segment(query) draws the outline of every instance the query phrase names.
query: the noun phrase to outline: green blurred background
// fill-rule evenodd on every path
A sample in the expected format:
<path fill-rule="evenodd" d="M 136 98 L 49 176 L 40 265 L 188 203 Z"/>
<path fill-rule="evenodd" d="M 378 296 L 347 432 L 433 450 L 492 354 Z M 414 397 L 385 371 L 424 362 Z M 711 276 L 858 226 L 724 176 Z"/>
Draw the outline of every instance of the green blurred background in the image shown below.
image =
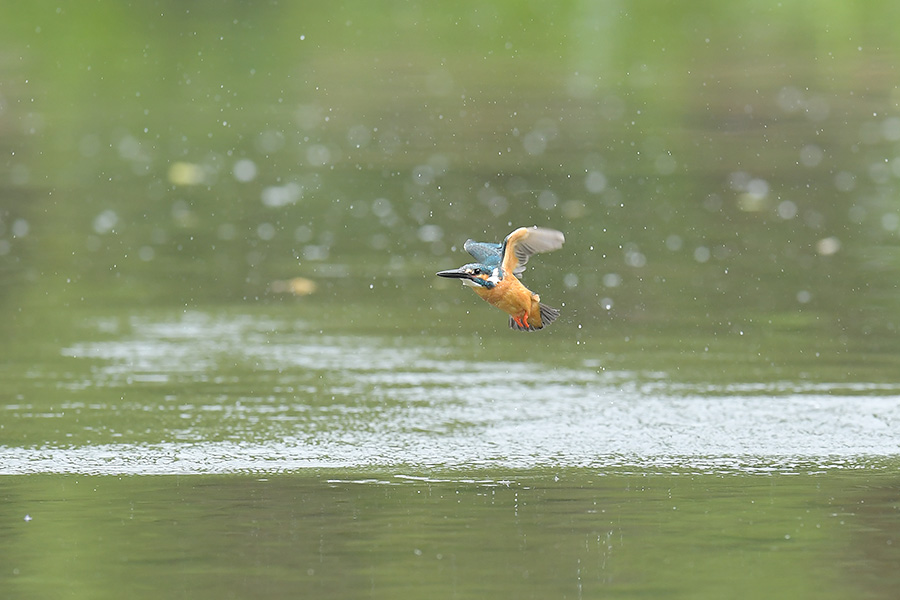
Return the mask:
<path fill-rule="evenodd" d="M 550 303 L 566 304 L 559 330 L 593 340 L 624 335 L 703 340 L 738 337 L 761 353 L 796 335 L 851 364 L 857 352 L 894 353 L 896 307 L 898 142 L 900 138 L 893 3 L 779 3 L 459 3 L 438 7 L 410 3 L 317 5 L 305 3 L 92 3 L 70 7 L 39 3 L 4 7 L 2 57 L 2 294 L 7 335 L 48 324 L 47 316 L 86 306 L 108 309 L 271 302 L 270 283 L 301 275 L 320 284 L 309 302 L 325 320 L 343 305 L 353 308 L 338 320 L 356 331 L 434 332 L 471 331 L 505 335 L 502 316 L 483 309 L 462 320 L 459 307 L 475 304 L 451 283 L 433 279 L 434 271 L 466 262 L 459 248 L 467 236 L 496 241 L 521 224 L 561 228 L 569 237 L 565 251 L 542 257 L 528 277 Z"/>
<path fill-rule="evenodd" d="M 340 2 L 36 2 L 0 5 L 0 485 L 1 584 L 15 597 L 160 597 L 423 597 L 703 597 L 893 598 L 899 583 L 896 455 L 900 249 L 900 6 L 895 2 Z M 464 240 L 498 241 L 523 224 L 564 230 L 567 245 L 530 262 L 526 283 L 563 314 L 552 327 L 528 336 L 508 329 L 505 316 L 436 272 L 468 262 Z M 667 449 L 661 457 L 633 454 L 646 447 Z M 113 477 L 164 472 L 174 477 Z"/>

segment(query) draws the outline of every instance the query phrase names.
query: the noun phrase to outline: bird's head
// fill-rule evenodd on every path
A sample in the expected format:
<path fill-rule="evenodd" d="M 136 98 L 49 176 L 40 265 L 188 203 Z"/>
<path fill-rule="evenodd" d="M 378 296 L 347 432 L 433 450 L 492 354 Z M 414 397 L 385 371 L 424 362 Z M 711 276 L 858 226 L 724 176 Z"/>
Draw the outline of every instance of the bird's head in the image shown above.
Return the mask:
<path fill-rule="evenodd" d="M 483 287 L 489 289 L 494 287 L 501 280 L 500 269 L 496 267 L 493 268 L 480 263 L 469 263 L 457 269 L 448 270 L 439 272 L 436 275 L 447 278 L 453 278 L 460 279 L 463 284 L 473 287 Z"/>

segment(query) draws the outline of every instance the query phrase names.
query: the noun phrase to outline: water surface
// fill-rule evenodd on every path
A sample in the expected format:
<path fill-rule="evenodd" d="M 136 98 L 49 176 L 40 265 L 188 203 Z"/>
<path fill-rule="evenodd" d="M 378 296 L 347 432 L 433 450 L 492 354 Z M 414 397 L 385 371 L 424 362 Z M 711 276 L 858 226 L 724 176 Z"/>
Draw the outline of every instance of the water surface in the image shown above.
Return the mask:
<path fill-rule="evenodd" d="M 900 315 L 900 116 L 896 3 L 743 2 L 698 4 L 460 2 L 450 5 L 199 2 L 95 3 L 77 9 L 39 1 L 4 7 L 0 21 L 0 544 L 3 597 L 273 597 L 415 597 L 894 598 L 897 582 Z M 565 247 L 532 260 L 524 281 L 562 314 L 553 326 L 533 335 L 508 330 L 505 316 L 434 272 L 469 262 L 461 246 L 467 238 L 497 242 L 516 227 L 535 224 L 565 231 Z"/>
<path fill-rule="evenodd" d="M 286 320 L 265 313 L 217 314 L 190 312 L 167 321 L 135 317 L 122 324 L 106 320 L 93 323 L 95 339 L 64 345 L 49 369 L 34 366 L 22 378 L 31 389 L 4 407 L 4 436 L 11 440 L 3 462 L 7 473 L 51 472 L 108 474 L 270 472 L 312 467 L 488 467 L 495 468 L 665 466 L 673 463 L 687 469 L 766 471 L 801 459 L 831 465 L 864 456 L 891 456 L 897 451 L 898 384 L 779 381 L 729 384 L 674 382 L 663 372 L 607 369 L 599 358 L 564 367 L 525 360 L 472 358 L 471 340 L 436 336 L 426 345 L 412 339 L 320 334 L 302 319 Z"/>

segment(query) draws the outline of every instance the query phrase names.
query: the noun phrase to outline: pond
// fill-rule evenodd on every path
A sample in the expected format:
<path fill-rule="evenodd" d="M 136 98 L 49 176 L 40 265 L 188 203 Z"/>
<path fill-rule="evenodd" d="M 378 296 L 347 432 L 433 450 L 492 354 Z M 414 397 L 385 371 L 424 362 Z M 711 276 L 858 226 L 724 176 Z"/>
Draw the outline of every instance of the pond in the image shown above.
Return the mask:
<path fill-rule="evenodd" d="M 813 14 L 800 2 L 697 5 L 563 2 L 550 7 L 520 3 L 392 4 L 98 3 L 76 9 L 40 1 L 3 9 L 0 32 L 0 475 L 1 587 L 12 597 L 114 597 L 126 586 L 133 597 L 419 597 L 892 598 L 900 582 L 900 290 L 900 100 L 894 4 L 825 4 Z M 563 248 L 532 257 L 521 279 L 561 316 L 540 332 L 511 331 L 507 316 L 437 272 L 471 262 L 465 240 L 498 242 L 520 225 L 564 231 Z"/>

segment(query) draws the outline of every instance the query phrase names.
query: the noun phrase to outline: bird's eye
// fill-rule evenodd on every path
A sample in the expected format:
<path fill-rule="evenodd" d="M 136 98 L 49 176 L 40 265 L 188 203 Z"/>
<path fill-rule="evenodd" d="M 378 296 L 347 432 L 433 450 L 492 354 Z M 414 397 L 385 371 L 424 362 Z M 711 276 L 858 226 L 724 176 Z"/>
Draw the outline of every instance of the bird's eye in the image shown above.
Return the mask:
<path fill-rule="evenodd" d="M 473 271 L 474 276 L 475 275 L 479 275 L 482 273 L 481 269 L 477 268 L 476 267 Z"/>

